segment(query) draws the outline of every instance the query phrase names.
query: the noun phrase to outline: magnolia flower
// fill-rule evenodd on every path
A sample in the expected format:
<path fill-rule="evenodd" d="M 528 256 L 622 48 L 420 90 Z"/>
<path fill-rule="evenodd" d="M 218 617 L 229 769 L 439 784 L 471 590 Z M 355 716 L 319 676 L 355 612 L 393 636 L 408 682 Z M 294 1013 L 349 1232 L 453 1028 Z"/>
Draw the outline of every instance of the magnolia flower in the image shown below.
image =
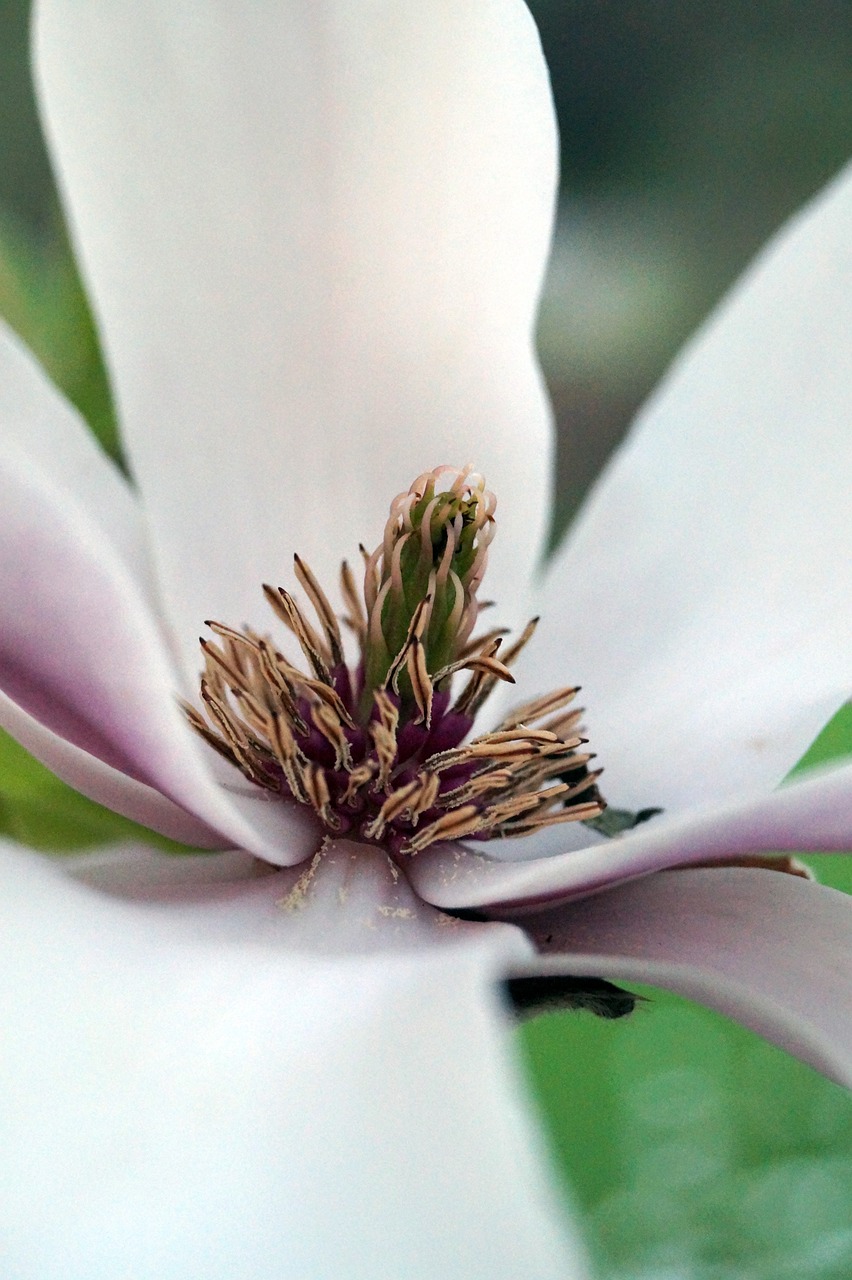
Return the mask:
<path fill-rule="evenodd" d="M 59 186 L 102 336 L 134 482 L 125 482 L 11 334 L 0 334 L 2 724 L 69 783 L 147 826 L 214 854 L 179 858 L 127 846 L 59 867 L 5 845 L 3 898 L 3 1256 L 8 1273 L 22 1277 L 530 1276 L 580 1275 L 583 1261 L 561 1221 L 515 1075 L 501 983 L 520 996 L 550 976 L 656 982 L 729 1013 L 841 1081 L 852 1082 L 852 908 L 844 895 L 743 861 L 796 847 L 843 849 L 852 832 L 852 766 L 778 785 L 848 691 L 848 329 L 852 179 L 841 179 L 775 241 L 674 369 L 593 493 L 568 543 L 537 577 L 548 519 L 549 416 L 530 340 L 554 203 L 555 135 L 546 72 L 531 19 L 519 0 L 377 4 L 128 4 L 45 0 L 36 10 L 37 84 Z M 469 839 L 392 839 L 394 814 L 366 831 L 323 794 L 332 766 L 308 762 L 289 777 L 286 744 L 254 758 L 222 709 L 240 673 L 207 690 L 226 760 L 189 729 L 179 698 L 198 708 L 199 631 L 221 619 L 219 660 L 261 650 L 268 623 L 260 586 L 289 576 L 292 552 L 323 623 L 325 585 L 360 541 L 377 546 L 388 499 L 445 459 L 477 462 L 501 501 L 487 584 L 499 623 L 521 628 L 534 607 L 543 621 L 515 670 L 526 699 L 582 682 L 586 724 L 614 807 L 664 812 L 611 840 L 575 820 L 489 843 L 482 801 L 471 802 Z M 385 701 L 423 735 L 429 698 L 445 698 L 448 679 L 419 664 L 422 627 L 408 616 L 403 683 Z M 332 698 L 319 664 L 285 728 Z M 490 647 L 469 678 L 490 680 L 500 659 Z M 272 788 L 251 781 L 273 757 L 282 765 Z"/>

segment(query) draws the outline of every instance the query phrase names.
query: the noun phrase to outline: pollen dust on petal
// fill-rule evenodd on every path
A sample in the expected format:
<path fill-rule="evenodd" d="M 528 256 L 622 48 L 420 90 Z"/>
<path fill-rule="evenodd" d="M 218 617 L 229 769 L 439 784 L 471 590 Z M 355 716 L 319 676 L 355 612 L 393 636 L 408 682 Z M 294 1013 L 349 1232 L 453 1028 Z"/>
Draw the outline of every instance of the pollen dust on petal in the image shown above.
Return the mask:
<path fill-rule="evenodd" d="M 277 904 L 283 911 L 294 912 L 304 909 L 310 888 L 322 860 L 325 854 L 328 842 L 324 841 L 323 845 L 314 855 L 308 866 L 298 879 L 288 894 L 278 900 Z"/>

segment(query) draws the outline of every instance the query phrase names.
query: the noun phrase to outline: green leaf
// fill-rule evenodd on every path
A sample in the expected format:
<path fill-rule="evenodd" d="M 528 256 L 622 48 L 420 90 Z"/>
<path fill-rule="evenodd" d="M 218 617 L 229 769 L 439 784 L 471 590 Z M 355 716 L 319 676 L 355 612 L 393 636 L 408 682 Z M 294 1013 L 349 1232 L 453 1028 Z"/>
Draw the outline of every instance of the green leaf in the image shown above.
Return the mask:
<path fill-rule="evenodd" d="M 120 445 L 110 391 L 91 312 L 57 213 L 55 232 L 41 240 L 26 230 L 6 211 L 0 210 L 0 313 L 34 353 L 53 382 L 79 410 L 106 451 L 121 463 Z"/>
<path fill-rule="evenodd" d="M 57 778 L 6 733 L 0 730 L 0 833 L 30 847 L 56 852 L 70 852 L 117 841 L 138 840 L 170 852 L 183 852 L 182 846 L 106 809 L 78 793 Z"/>
<path fill-rule="evenodd" d="M 583 825 L 607 837 L 614 837 L 643 823 L 657 815 L 663 813 L 663 809 L 655 807 L 645 808 L 639 811 L 632 811 L 609 806 L 595 818 L 584 820 Z"/>

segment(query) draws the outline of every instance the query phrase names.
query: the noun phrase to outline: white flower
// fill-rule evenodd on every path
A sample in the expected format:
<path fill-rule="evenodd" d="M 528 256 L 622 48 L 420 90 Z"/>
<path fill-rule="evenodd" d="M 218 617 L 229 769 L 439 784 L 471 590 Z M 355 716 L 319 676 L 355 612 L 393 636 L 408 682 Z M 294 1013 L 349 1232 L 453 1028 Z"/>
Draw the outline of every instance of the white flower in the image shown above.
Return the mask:
<path fill-rule="evenodd" d="M 655 981 L 724 1009 L 846 1083 L 852 1081 L 852 912 L 844 895 L 759 868 L 663 870 L 777 849 L 848 847 L 852 830 L 852 766 L 775 789 L 850 687 L 848 520 L 852 182 L 843 178 L 777 240 L 672 373 L 601 482 L 541 585 L 543 625 L 531 654 L 529 695 L 578 679 L 612 803 L 666 812 L 612 843 L 565 825 L 517 846 L 432 846 L 396 866 L 377 848 L 341 839 L 311 862 L 323 835 L 310 810 L 253 793 L 185 727 L 174 695 L 194 692 L 203 620 L 257 621 L 261 581 L 279 581 L 296 549 L 326 582 L 360 538 L 376 543 L 387 499 L 436 462 L 475 460 L 501 498 L 501 520 L 488 585 L 509 625 L 525 621 L 547 523 L 550 423 L 530 340 L 555 185 L 555 139 L 546 73 L 529 15 L 519 2 L 182 4 L 44 0 L 36 14 L 38 84 L 51 151 L 103 338 L 135 487 L 122 480 L 11 335 L 0 335 L 0 610 L 0 719 L 27 747 L 86 794 L 187 843 L 249 851 L 169 861 L 134 847 L 87 860 L 72 877 L 17 849 L 4 850 L 1 1145 L 8 1168 L 0 1228 L 5 1265 L 16 1278 L 214 1277 L 569 1276 L 582 1267 L 558 1222 L 508 1056 L 498 981 L 549 973 Z M 443 915 L 470 908 L 517 922 L 472 923 Z"/>

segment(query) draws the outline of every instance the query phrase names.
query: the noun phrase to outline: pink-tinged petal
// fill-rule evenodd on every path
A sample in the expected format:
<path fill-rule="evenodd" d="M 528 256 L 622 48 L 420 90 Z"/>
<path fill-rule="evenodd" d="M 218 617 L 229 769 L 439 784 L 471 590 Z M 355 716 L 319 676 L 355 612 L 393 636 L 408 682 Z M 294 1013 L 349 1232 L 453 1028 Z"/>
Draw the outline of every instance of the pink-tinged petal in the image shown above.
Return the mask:
<path fill-rule="evenodd" d="M 148 584 L 138 512 L 130 490 L 35 363 L 4 330 L 0 342 L 0 632 L 0 722 L 46 763 L 53 762 L 89 796 L 109 803 L 112 795 L 120 811 L 144 821 L 149 808 L 153 825 L 162 830 L 159 814 L 210 840 L 210 827 L 276 861 L 296 862 L 309 855 L 319 844 L 315 825 L 292 806 L 274 805 L 223 790 L 235 780 L 188 729 L 177 706 L 177 695 L 187 691 L 169 654 Z M 175 806 L 192 812 L 201 823 L 182 818 Z M 171 800 L 161 806 L 150 794 L 152 788 Z"/>
<path fill-rule="evenodd" d="M 546 68 L 531 17 L 520 0 L 380 0 L 366 8 L 336 0 L 261 5 L 85 2 L 73 6 L 45 0 L 36 7 L 37 79 L 46 129 L 73 234 L 99 319 L 133 470 L 144 496 L 166 601 L 189 669 L 195 670 L 197 630 L 205 618 L 264 623 L 260 582 L 288 580 L 296 549 L 334 586 L 341 558 L 379 540 L 389 500 L 424 469 L 474 461 L 503 501 L 490 585 L 512 622 L 526 617 L 523 593 L 546 533 L 551 451 L 549 417 L 530 337 L 550 231 L 556 171 L 555 130 Z"/>
<path fill-rule="evenodd" d="M 716 869 L 666 872 L 554 910 L 523 917 L 524 926 L 543 951 L 534 964 L 521 966 L 520 973 L 592 976 L 659 986 L 675 991 L 730 1016 L 847 1087 L 852 1086 L 852 898 L 833 889 L 777 872 L 745 869 Z"/>
<path fill-rule="evenodd" d="M 103 534 L 142 589 L 150 585 L 151 577 L 142 513 L 136 494 L 112 461 L 105 455 L 75 409 L 57 391 L 37 361 L 5 323 L 0 318 L 0 460 L 10 456 L 27 460 L 32 468 L 58 482 L 75 494 L 80 504 L 86 508 L 93 526 Z"/>
<path fill-rule="evenodd" d="M 659 816 L 620 836 L 607 840 L 588 831 L 556 827 L 548 834 L 551 844 L 568 850 L 535 858 L 536 842 L 520 840 L 483 845 L 484 855 L 472 845 L 436 845 L 419 854 L 411 862 L 410 877 L 419 895 L 443 909 L 475 908 L 508 903 L 519 904 L 580 897 L 618 883 L 662 869 L 698 862 L 727 860 L 742 855 L 803 850 L 848 852 L 852 847 L 852 765 L 816 772 L 769 795 L 739 804 L 704 808 L 683 816 Z M 526 861 L 510 859 L 512 854 L 523 856 L 525 844 L 531 846 Z"/>
<path fill-rule="evenodd" d="M 0 1137 L 9 1169 L 1 1202 L 4 1268 L 18 1277 L 102 1280 L 203 1276 L 205 1280 L 300 1280 L 311 1275 L 366 1280 L 384 1275 L 426 1280 L 447 1273 L 471 1278 L 574 1277 L 585 1273 L 541 1172 L 540 1147 L 522 1100 L 494 980 L 530 952 L 516 928 L 411 925 L 416 901 L 378 865 L 383 855 L 366 849 L 365 879 L 350 879 L 342 848 L 316 876 L 300 907 L 287 901 L 292 872 L 253 875 L 230 856 L 206 873 L 192 870 L 146 903 L 132 903 L 80 886 L 38 860 L 6 853 L 0 907 L 4 959 L 0 984 L 5 1044 L 0 1071 Z M 338 930 L 370 938 L 372 955 L 317 954 Z"/>
<path fill-rule="evenodd" d="M 544 623 L 530 660 L 537 684 L 582 683 L 589 735 L 605 769 L 604 790 L 615 806 L 682 810 L 698 803 L 734 800 L 777 785 L 852 690 L 852 638 L 849 476 L 852 472 L 852 367 L 852 175 L 850 168 L 776 237 L 677 361 L 606 472 L 549 572 Z"/>
<path fill-rule="evenodd" d="M 174 840 L 200 848 L 222 847 L 223 837 L 157 790 L 119 770 L 48 728 L 0 692 L 0 725 L 34 756 L 71 787 L 100 804 Z"/>

